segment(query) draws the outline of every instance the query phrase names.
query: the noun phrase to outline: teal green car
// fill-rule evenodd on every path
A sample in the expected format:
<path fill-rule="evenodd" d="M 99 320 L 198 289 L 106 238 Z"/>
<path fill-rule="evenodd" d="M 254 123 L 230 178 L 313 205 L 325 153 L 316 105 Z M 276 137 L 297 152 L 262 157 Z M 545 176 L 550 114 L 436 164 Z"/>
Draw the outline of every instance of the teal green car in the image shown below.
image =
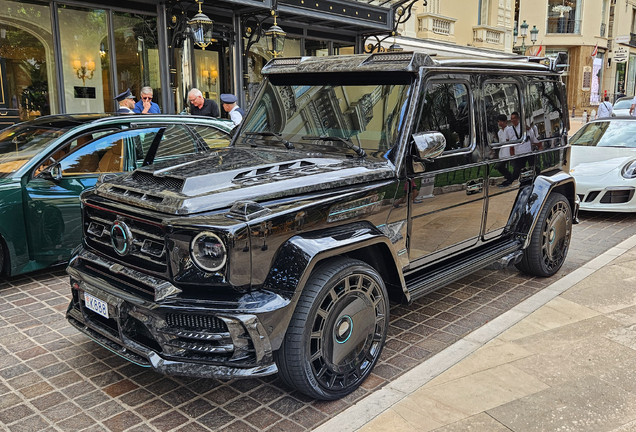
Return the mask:
<path fill-rule="evenodd" d="M 101 174 L 126 172 L 148 163 L 161 161 L 229 145 L 233 122 L 214 118 L 172 115 L 122 115 L 91 114 L 47 116 L 0 130 L 0 273 L 11 276 L 67 262 L 72 250 L 81 242 L 81 218 L 79 196 L 83 191 L 94 186 Z"/>

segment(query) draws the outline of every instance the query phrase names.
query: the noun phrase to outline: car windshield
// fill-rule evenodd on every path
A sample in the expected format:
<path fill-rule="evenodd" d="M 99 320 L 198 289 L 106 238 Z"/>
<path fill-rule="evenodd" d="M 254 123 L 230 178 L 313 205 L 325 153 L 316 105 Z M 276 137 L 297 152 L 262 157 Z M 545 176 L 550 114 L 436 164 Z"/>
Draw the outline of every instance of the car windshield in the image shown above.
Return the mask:
<path fill-rule="evenodd" d="M 396 153 L 392 150 L 397 142 L 401 125 L 405 120 L 408 107 L 407 101 L 413 78 L 407 74 L 367 74 L 303 74 L 272 76 L 267 80 L 247 118 L 236 144 L 242 146 L 283 148 L 333 154 L 337 153 L 354 157 L 367 157 L 392 159 Z"/>
<path fill-rule="evenodd" d="M 613 109 L 628 109 L 631 107 L 632 103 L 632 99 L 624 99 L 618 101 L 614 104 Z"/>
<path fill-rule="evenodd" d="M 25 124 L 19 124 L 0 131 L 0 178 L 7 177 L 16 171 L 20 168 L 52 142 L 66 132 L 66 129 L 56 128 Z"/>
<path fill-rule="evenodd" d="M 582 128 L 571 138 L 570 142 L 572 145 L 583 146 L 610 147 L 621 147 L 636 148 L 636 121 L 624 120 L 615 120 L 613 121 L 595 122 L 586 125 Z"/>

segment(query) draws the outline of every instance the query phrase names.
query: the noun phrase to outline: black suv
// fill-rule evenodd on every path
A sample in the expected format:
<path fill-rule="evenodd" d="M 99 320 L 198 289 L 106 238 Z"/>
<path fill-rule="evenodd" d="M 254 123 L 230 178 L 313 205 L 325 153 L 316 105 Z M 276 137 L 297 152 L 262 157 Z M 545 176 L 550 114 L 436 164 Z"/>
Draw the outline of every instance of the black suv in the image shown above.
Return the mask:
<path fill-rule="evenodd" d="M 283 58 L 270 61 L 263 70 L 266 79 L 229 148 L 142 168 L 128 175 L 103 181 L 82 197 L 84 237 L 68 268 L 73 292 L 67 319 L 92 339 L 133 362 L 167 374 L 225 378 L 264 376 L 278 372 L 286 383 L 317 399 L 337 399 L 354 391 L 371 372 L 382 351 L 389 325 L 389 300 L 409 302 L 488 265 L 514 265 L 530 275 L 549 276 L 557 272 L 565 260 L 578 207 L 574 181 L 569 174 L 568 119 L 563 85 L 553 67 L 524 58 L 514 62 L 435 58 L 423 53 L 379 53 L 321 58 Z"/>

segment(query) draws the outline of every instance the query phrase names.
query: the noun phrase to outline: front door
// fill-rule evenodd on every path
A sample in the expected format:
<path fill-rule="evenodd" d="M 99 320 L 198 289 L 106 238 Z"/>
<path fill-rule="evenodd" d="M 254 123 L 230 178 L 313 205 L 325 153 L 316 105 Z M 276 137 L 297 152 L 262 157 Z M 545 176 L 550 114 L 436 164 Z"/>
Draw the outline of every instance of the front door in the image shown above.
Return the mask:
<path fill-rule="evenodd" d="M 455 75 L 438 75 L 429 80 L 424 91 L 420 117 L 414 132 L 441 132 L 446 138 L 446 149 L 443 155 L 430 162 L 425 162 L 425 172 L 413 175 L 409 183 L 405 185 L 410 191 L 411 218 L 409 232 L 409 257 L 412 269 L 421 265 L 449 255 L 477 243 L 481 231 L 484 203 L 484 183 L 487 177 L 486 166 L 482 160 L 476 138 L 474 105 L 469 76 Z"/>
<path fill-rule="evenodd" d="M 26 185 L 26 221 L 31 259 L 49 262 L 54 262 L 67 260 L 73 248 L 80 244 L 82 230 L 79 197 L 84 190 L 94 187 L 99 176 L 103 173 L 119 173 L 132 169 L 133 164 L 127 156 L 133 152 L 130 137 L 149 130 L 132 130 L 115 132 L 111 129 L 91 132 L 75 138 L 62 146 L 42 163 L 34 172 L 33 176 Z M 60 180 L 50 180 L 43 177 L 43 171 L 48 170 L 53 160 L 60 164 L 62 176 Z"/>

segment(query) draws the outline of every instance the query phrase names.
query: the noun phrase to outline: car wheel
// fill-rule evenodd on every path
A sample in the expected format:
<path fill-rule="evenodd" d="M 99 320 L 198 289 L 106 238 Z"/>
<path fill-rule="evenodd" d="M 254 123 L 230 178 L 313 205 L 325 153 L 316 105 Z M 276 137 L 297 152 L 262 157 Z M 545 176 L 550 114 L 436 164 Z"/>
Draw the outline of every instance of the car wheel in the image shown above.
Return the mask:
<path fill-rule="evenodd" d="M 313 398 L 325 400 L 334 400 L 345 396 L 356 390 L 370 373 L 380 356 L 387 334 L 389 318 L 389 305 L 387 291 L 382 279 L 375 269 L 358 260 L 339 258 L 327 262 L 312 273 L 300 297 L 281 347 L 276 354 L 280 376 L 288 385 Z"/>
<path fill-rule="evenodd" d="M 572 215 L 569 202 L 562 194 L 552 193 L 540 214 L 532 234 L 530 243 L 526 250 L 522 259 L 517 265 L 518 269 L 525 273 L 537 276 L 547 277 L 553 275 L 560 269 L 564 262 L 568 252 L 572 231 Z"/>
<path fill-rule="evenodd" d="M 0 236 L 0 275 L 4 274 L 3 269 L 4 271 L 5 255 L 5 249 L 3 240 Z"/>

